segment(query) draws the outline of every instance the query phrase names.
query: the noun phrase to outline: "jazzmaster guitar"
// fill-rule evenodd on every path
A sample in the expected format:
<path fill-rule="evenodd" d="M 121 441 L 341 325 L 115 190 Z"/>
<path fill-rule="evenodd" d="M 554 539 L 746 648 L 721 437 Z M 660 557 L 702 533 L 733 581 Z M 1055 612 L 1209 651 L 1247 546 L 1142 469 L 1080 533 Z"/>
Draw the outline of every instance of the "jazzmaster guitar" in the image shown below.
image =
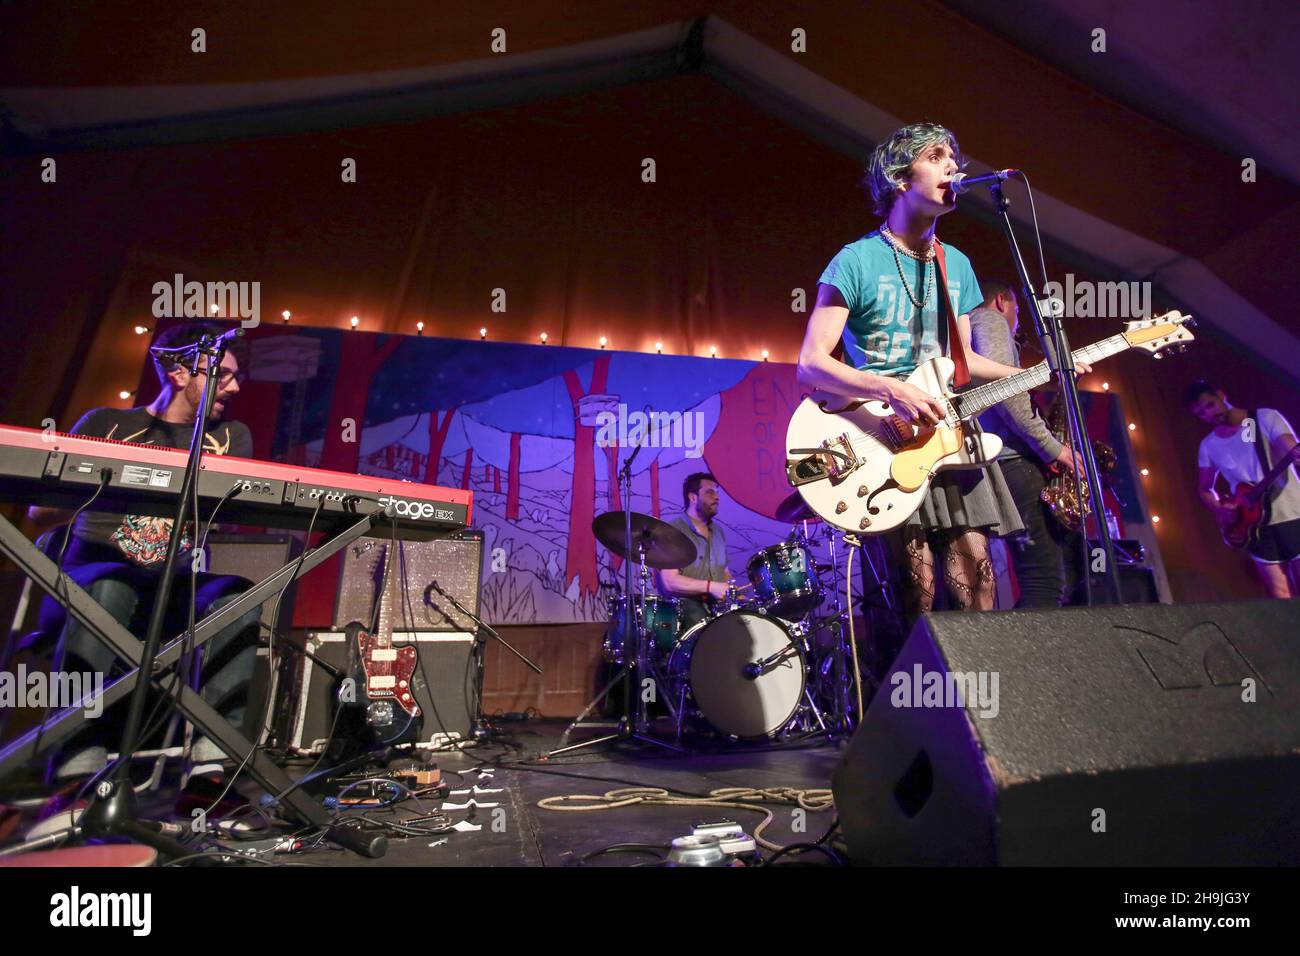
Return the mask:
<path fill-rule="evenodd" d="M 934 476 L 943 469 L 985 467 L 1001 452 L 1001 438 L 983 433 L 973 419 L 990 407 L 1048 381 L 1051 374 L 1045 362 L 1011 376 L 958 394 L 950 391 L 955 364 L 947 357 L 936 357 L 919 366 L 906 380 L 935 398 L 946 413 L 937 427 L 918 427 L 905 422 L 886 401 L 844 398 L 817 391 L 802 400 L 793 415 L 787 431 L 787 477 L 813 511 L 833 526 L 856 533 L 877 534 L 897 528 L 918 510 Z M 1129 349 L 1143 349 L 1159 356 L 1162 349 L 1192 341 L 1191 318 L 1175 311 L 1156 317 L 1128 322 L 1123 332 L 1074 351 L 1076 359 L 1091 364 Z"/>
<path fill-rule="evenodd" d="M 350 650 L 349 672 L 357 692 L 351 710 L 353 718 L 339 728 L 341 735 L 354 737 L 353 742 L 364 746 L 401 744 L 418 739 L 422 728 L 422 713 L 414 695 L 413 679 L 418 664 L 417 649 L 413 644 L 395 648 L 392 638 L 392 603 L 401 599 L 401 591 L 389 584 L 394 564 L 401 561 L 400 553 L 394 556 L 391 544 L 384 544 L 375 569 L 378 586 L 377 626 L 372 629 L 359 622 L 352 622 L 345 627 Z M 364 715 L 364 730 L 356 725 L 355 714 Z"/>

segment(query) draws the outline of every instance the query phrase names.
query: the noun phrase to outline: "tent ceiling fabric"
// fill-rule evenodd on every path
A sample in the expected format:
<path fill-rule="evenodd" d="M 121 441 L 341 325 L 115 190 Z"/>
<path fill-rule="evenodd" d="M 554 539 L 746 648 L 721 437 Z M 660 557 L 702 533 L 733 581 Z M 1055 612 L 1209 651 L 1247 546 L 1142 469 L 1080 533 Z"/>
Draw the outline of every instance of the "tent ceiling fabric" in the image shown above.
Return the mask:
<path fill-rule="evenodd" d="M 1113 0 L 1014 0 L 992 3 L 982 0 L 947 0 L 965 16 L 1119 102 L 1228 152 L 1257 158 L 1262 165 L 1300 185 L 1300 153 L 1295 149 L 1296 125 L 1295 97 L 1300 86 L 1300 59 L 1295 56 L 1295 37 L 1300 34 L 1300 5 L 1291 0 L 1249 0 L 1248 4 L 1177 0 L 1154 5 Z M 1107 28 L 1108 50 L 1103 56 L 1078 39 L 1103 25 Z"/>
<path fill-rule="evenodd" d="M 1152 41 L 1150 7 L 1142 18 L 1124 5 L 1046 3 L 1040 16 L 954 6 L 995 31 L 991 34 L 931 0 L 915 3 L 908 12 L 872 10 L 873 40 L 845 41 L 845 24 L 864 19 L 860 5 L 831 1 L 791 16 L 780 3 L 717 2 L 706 21 L 686 16 L 686 4 L 655 2 L 631 12 L 618 5 L 597 5 L 582 19 L 546 17 L 544 2 L 445 15 L 432 27 L 428 15 L 400 2 L 358 19 L 305 20 L 278 13 L 260 27 L 288 42 L 279 48 L 219 8 L 197 16 L 167 8 L 133 7 L 152 29 L 124 35 L 123 20 L 96 8 L 78 16 L 95 30 L 67 31 L 20 3 L 7 13 L 29 28 L 24 46 L 0 39 L 0 61 L 7 61 L 0 98 L 24 152 L 235 138 L 402 121 L 449 111 L 482 110 L 699 69 L 792 125 L 857 158 L 901 122 L 925 115 L 958 129 L 976 172 L 990 167 L 980 159 L 1032 169 L 1041 227 L 1060 257 L 1120 280 L 1150 280 L 1166 296 L 1211 323 L 1294 382 L 1300 381 L 1286 357 L 1300 354 L 1300 321 L 1290 316 L 1285 277 L 1263 277 L 1234 243 L 1255 251 L 1294 234 L 1300 215 L 1300 188 L 1275 178 L 1242 184 L 1238 160 L 1212 144 L 1242 139 L 1275 163 L 1286 136 L 1279 99 L 1295 87 L 1274 83 L 1264 95 L 1275 111 L 1232 111 L 1233 98 L 1212 99 L 1210 72 L 1181 69 L 1177 62 L 1212 25 L 1212 6 L 1172 2 L 1165 47 Z M 912 50 L 946 65 L 940 84 L 962 79 L 936 101 L 933 84 L 921 92 L 863 54 L 895 34 L 907 37 Z M 1086 50 L 1093 23 L 1105 23 L 1114 58 L 1086 60 L 1063 49 L 1070 42 Z M 1062 76 L 994 34 L 1000 32 L 1061 58 L 1085 83 Z M 510 56 L 490 56 L 486 48 L 493 25 L 509 24 Z M 161 55 L 140 45 L 170 29 L 186 54 Z M 188 53 L 189 29 L 208 22 L 210 54 Z M 810 36 L 807 56 L 791 54 L 788 35 L 796 25 Z M 31 56 L 44 43 L 75 57 L 75 65 L 60 71 L 58 56 Z M 1220 103 L 1194 123 L 1180 103 Z M 977 190 L 967 202 L 991 218 L 989 198 Z M 1239 67 L 1234 44 L 1223 44 L 1218 59 Z M 1096 95 L 1104 88 L 1153 119 Z M 1240 93 L 1243 73 L 1226 71 L 1229 92 Z M 304 44 L 316 50 L 313 76 L 300 55 Z M 1012 211 L 1023 224 L 1028 213 L 1017 189 Z M 1149 68 L 1114 69 L 1154 55 Z M 1165 85 L 1142 84 L 1153 70 Z M 1036 118 L 1021 128 L 1018 115 Z"/>

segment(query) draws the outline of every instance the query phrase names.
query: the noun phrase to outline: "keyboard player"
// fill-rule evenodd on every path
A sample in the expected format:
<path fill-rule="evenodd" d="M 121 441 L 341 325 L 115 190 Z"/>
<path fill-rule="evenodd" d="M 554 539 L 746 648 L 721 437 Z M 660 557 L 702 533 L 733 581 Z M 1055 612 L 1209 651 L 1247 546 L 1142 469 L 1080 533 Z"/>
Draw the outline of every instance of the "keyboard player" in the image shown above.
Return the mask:
<path fill-rule="evenodd" d="M 166 552 L 173 519 L 86 511 L 75 520 L 63 562 L 64 570 L 129 631 L 143 638 Z M 98 408 L 86 413 L 71 430 L 75 434 L 183 449 L 188 449 L 205 384 L 207 358 L 202 356 L 197 376 L 181 365 L 153 359 L 161 390 L 150 404 L 132 409 Z M 202 650 L 202 696 L 237 728 L 242 722 L 256 651 L 260 608 L 253 608 L 206 643 Z M 181 633 L 187 627 L 191 573 L 196 580 L 196 621 L 235 598 L 252 584 L 243 578 L 192 571 L 195 528 L 184 528 L 163 638 Z M 121 733 L 128 701 L 124 699 L 65 743 L 55 763 L 60 781 L 81 779 L 101 769 Z M 110 680 L 121 666 L 112 651 L 97 641 L 48 597 L 41 608 L 41 629 L 47 633 L 58 629 L 63 670 L 97 671 Z M 227 350 L 220 367 L 218 389 L 205 431 L 205 454 L 252 457 L 251 433 L 243 423 L 222 419 L 227 403 L 238 393 L 241 376 L 237 355 Z M 209 740 L 203 737 L 194 742 L 191 796 L 199 801 L 221 785 L 224 754 Z M 204 334 L 221 334 L 225 329 L 206 323 L 186 322 L 167 329 L 154 345 L 172 350 L 196 343 Z M 68 522 L 71 511 L 35 506 L 28 512 L 39 531 Z M 64 531 L 55 535 L 53 554 L 57 555 Z"/>

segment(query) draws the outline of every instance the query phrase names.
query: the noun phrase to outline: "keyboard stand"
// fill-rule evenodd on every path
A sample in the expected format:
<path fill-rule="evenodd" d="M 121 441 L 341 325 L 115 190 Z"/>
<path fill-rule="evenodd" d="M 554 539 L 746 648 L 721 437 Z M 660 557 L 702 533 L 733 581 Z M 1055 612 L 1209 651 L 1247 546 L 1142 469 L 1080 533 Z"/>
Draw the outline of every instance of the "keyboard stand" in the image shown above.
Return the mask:
<path fill-rule="evenodd" d="M 64 575 L 66 601 L 59 592 L 57 565 L 5 517 L 0 514 L 0 553 L 4 554 L 94 636 L 130 665 L 130 670 L 104 688 L 102 706 L 106 708 L 129 695 L 139 678 L 139 666 L 144 644 L 107 613 L 88 593 Z M 284 586 L 322 564 L 384 519 L 381 510 L 363 517 L 284 566 L 196 624 L 192 645 L 199 647 L 238 617 L 275 596 Z M 194 689 L 183 685 L 173 690 L 162 678 L 167 668 L 179 661 L 185 642 L 183 633 L 159 649 L 154 670 L 157 689 L 169 695 L 178 709 L 201 732 L 210 737 L 231 758 L 242 763 L 255 746 L 220 715 Z M 50 716 L 44 726 L 23 735 L 0 751 L 0 778 L 65 739 L 86 722 L 86 706 L 66 708 Z M 248 773 L 272 795 L 286 794 L 281 801 L 306 826 L 331 826 L 333 817 L 321 804 L 294 786 L 294 782 L 259 749 L 247 764 Z M 348 847 L 363 852 L 360 844 Z M 92 702 L 83 697 L 83 706 Z M 346 830 L 337 837 L 347 838 Z"/>

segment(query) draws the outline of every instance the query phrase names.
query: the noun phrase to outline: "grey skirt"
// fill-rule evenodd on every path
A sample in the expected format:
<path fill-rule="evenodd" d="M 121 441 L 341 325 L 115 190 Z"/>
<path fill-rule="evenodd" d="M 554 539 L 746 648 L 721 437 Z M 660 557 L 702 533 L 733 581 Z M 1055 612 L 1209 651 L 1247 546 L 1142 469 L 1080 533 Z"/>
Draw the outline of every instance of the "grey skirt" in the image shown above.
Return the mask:
<path fill-rule="evenodd" d="M 999 465 L 995 461 L 986 467 L 943 471 L 935 478 L 919 509 L 903 527 L 921 527 L 928 531 L 975 528 L 995 537 L 1012 535 L 1025 528 Z"/>

